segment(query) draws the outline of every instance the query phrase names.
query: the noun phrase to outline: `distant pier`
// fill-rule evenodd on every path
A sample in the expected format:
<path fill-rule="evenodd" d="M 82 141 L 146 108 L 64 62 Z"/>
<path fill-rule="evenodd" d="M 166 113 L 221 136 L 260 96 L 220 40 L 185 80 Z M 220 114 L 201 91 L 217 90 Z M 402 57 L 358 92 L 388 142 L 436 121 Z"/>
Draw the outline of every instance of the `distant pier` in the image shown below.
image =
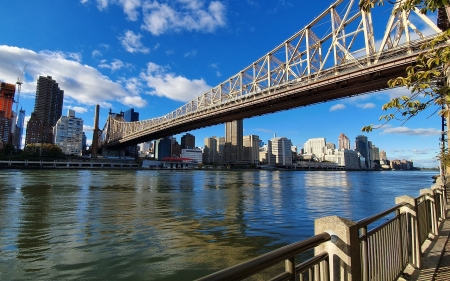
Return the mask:
<path fill-rule="evenodd" d="M 56 169 L 54 168 L 69 169 L 71 168 L 76 169 L 101 169 L 103 168 L 107 169 L 114 168 L 126 169 L 127 168 L 131 169 L 135 169 L 139 168 L 139 164 L 134 162 L 107 161 L 103 161 L 99 160 L 95 161 L 42 161 L 44 160 L 33 161 L 25 160 L 21 161 L 3 160 L 0 163 L 0 169 L 17 168 L 43 168 Z"/>

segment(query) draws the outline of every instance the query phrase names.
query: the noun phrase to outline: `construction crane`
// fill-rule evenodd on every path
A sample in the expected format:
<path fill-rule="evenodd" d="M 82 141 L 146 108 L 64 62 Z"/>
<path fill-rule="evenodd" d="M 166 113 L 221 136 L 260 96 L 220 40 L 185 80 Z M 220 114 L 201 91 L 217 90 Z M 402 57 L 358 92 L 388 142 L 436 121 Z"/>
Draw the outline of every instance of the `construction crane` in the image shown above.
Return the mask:
<path fill-rule="evenodd" d="M 16 104 L 16 108 L 15 113 L 17 117 L 18 115 L 18 109 L 20 96 L 21 86 L 23 84 L 22 79 L 24 75 L 25 69 L 27 65 L 26 63 L 25 65 L 22 72 L 21 76 L 19 77 L 18 78 L 16 83 L 17 87 L 17 97 L 15 102 Z"/>

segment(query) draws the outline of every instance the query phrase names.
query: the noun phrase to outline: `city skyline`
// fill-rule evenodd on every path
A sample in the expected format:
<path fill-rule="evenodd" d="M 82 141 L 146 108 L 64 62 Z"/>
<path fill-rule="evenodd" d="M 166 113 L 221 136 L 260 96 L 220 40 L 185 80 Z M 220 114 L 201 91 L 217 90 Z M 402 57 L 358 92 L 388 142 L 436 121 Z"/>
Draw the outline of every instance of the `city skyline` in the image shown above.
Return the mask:
<path fill-rule="evenodd" d="M 26 111 L 27 121 L 33 110 L 38 75 L 53 77 L 65 92 L 64 111 L 71 109 L 84 120 L 87 139 L 91 142 L 95 104 L 100 104 L 100 129 L 104 125 L 110 107 L 115 113 L 133 108 L 140 113 L 140 120 L 162 116 L 172 111 L 198 95 L 222 82 L 269 51 L 306 25 L 330 5 L 332 1 L 316 3 L 304 10 L 304 1 L 292 3 L 282 1 L 270 3 L 259 3 L 252 1 L 233 3 L 222 1 L 180 1 L 176 4 L 159 1 L 106 1 L 83 0 L 66 2 L 23 3 L 19 1 L 5 1 L 0 12 L 0 24 L 5 27 L 0 48 L 0 81 L 14 84 L 26 65 L 19 106 Z M 339 133 L 345 133 L 350 139 L 351 147 L 354 148 L 354 140 L 364 125 L 378 124 L 378 117 L 383 113 L 380 107 L 392 97 L 409 93 L 404 89 L 393 89 L 242 120 L 244 125 L 244 135 L 258 135 L 265 143 L 275 135 L 291 139 L 294 146 L 301 148 L 307 139 L 323 137 L 337 145 Z M 390 159 L 413 159 L 418 166 L 433 167 L 438 165 L 435 157 L 439 150 L 441 119 L 430 110 L 401 126 L 403 122 L 393 122 L 381 129 L 365 135 L 387 153 Z M 221 124 L 188 132 L 196 136 L 196 146 L 202 146 L 202 140 L 206 137 L 225 135 L 225 125 Z M 385 22 L 376 20 L 373 28 L 384 28 Z M 168 18 L 162 11 L 171 11 L 174 17 Z M 283 19 L 294 19 L 287 24 Z M 174 136 L 179 140 L 184 133 Z"/>

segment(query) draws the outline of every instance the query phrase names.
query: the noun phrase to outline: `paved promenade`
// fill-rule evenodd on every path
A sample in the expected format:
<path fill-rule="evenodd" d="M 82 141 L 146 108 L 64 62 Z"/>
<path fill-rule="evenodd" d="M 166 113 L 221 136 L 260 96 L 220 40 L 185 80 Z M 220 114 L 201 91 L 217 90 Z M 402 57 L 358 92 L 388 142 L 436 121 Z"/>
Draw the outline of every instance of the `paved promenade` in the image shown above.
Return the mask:
<path fill-rule="evenodd" d="M 399 280 L 406 280 L 413 281 L 417 280 L 424 281 L 450 281 L 450 243 L 449 239 L 450 231 L 450 210 L 447 210 L 447 216 L 440 228 L 439 233 L 434 239 L 429 241 L 428 247 L 424 250 L 422 262 L 423 262 L 421 271 L 410 268 L 408 272 L 411 275 L 404 278 L 399 278 Z"/>

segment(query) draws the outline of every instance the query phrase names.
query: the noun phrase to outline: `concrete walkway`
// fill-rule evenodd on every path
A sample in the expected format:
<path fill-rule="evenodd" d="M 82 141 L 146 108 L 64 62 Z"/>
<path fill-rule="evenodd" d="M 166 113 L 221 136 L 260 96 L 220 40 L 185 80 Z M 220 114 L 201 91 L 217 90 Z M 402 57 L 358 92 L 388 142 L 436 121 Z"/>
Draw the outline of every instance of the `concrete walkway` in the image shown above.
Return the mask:
<path fill-rule="evenodd" d="M 413 281 L 417 280 L 424 281 L 450 281 L 450 243 L 449 239 L 450 231 L 450 210 L 447 210 L 447 217 L 441 225 L 439 231 L 439 235 L 430 240 L 423 250 L 422 261 L 422 268 L 419 270 L 411 267 L 406 270 L 407 274 L 403 277 L 399 278 L 399 280 L 406 280 Z"/>

